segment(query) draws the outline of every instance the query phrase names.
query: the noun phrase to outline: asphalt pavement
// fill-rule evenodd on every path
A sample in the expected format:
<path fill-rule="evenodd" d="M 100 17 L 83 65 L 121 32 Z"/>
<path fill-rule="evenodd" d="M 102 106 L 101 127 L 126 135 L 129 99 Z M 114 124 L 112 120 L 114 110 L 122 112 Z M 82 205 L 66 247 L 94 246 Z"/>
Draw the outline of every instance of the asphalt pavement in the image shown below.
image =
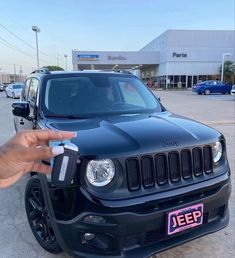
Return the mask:
<path fill-rule="evenodd" d="M 211 126 L 223 133 L 226 136 L 228 157 L 232 173 L 232 183 L 233 187 L 229 205 L 230 209 L 230 222 L 229 226 L 222 230 L 213 234 L 198 239 L 159 254 L 153 257 L 166 258 L 170 257 L 183 258 L 214 257 L 234 257 L 235 251 L 235 195 L 234 191 L 235 179 L 234 175 L 235 169 L 235 97 L 228 95 L 213 95 L 207 96 L 194 94 L 190 91 L 153 91 L 161 100 L 162 104 L 169 110 L 175 113 L 189 117 Z M 1 205 L 0 214 L 0 258 L 15 258 L 22 257 L 29 258 L 33 257 L 54 258 L 69 258 L 67 254 L 53 255 L 42 249 L 36 241 L 29 227 L 26 217 L 24 206 L 24 191 L 27 180 L 27 175 L 19 181 L 19 182 L 7 189 L 0 190 L 0 201 Z M 14 100 L 6 98 L 4 92 L 0 92 L 0 144 L 2 144 L 14 134 L 13 117 L 11 113 L 11 104 Z"/>

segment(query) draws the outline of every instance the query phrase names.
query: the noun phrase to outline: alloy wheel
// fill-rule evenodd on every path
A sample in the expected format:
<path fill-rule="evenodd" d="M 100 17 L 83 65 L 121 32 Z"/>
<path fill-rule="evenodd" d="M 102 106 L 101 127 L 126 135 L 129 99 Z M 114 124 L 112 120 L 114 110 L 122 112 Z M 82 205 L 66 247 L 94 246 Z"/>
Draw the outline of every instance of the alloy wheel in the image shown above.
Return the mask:
<path fill-rule="evenodd" d="M 33 187 L 31 190 L 31 193 L 28 200 L 29 210 L 29 215 L 31 219 L 32 223 L 32 225 L 34 228 L 36 233 L 37 233 L 41 240 L 45 242 L 50 244 L 54 242 L 55 242 L 55 235 L 51 225 L 47 210 L 44 203 L 43 194 L 41 188 L 37 187 Z"/>
<path fill-rule="evenodd" d="M 52 226 L 51 221 L 46 204 L 44 198 L 40 180 L 36 177 L 32 177 L 28 182 L 26 187 L 25 194 L 25 204 L 26 212 L 29 224 L 34 235 L 37 240 L 42 247 L 51 253 L 58 253 L 63 252 L 56 238 L 56 236 Z"/>
<path fill-rule="evenodd" d="M 204 93 L 206 94 L 204 95 L 210 95 L 211 92 L 210 89 L 206 89 Z"/>

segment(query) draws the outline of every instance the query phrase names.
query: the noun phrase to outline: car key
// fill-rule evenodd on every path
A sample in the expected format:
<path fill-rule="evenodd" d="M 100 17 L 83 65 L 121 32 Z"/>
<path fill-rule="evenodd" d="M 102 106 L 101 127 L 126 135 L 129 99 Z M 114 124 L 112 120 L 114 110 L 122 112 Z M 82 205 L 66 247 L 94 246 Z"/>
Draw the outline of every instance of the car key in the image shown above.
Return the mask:
<path fill-rule="evenodd" d="M 66 187 L 70 186 L 73 182 L 74 176 L 76 172 L 77 168 L 78 156 L 78 147 L 75 145 L 69 142 L 65 143 L 63 143 L 59 145 L 64 146 L 64 153 L 57 156 L 54 159 L 52 170 L 51 179 L 52 184 L 57 187 Z"/>

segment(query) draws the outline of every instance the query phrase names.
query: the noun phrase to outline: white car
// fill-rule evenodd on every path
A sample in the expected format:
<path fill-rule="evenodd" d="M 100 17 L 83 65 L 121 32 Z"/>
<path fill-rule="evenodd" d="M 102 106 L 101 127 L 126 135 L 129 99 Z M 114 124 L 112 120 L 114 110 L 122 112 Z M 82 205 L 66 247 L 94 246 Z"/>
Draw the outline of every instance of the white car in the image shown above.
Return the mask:
<path fill-rule="evenodd" d="M 7 98 L 8 97 L 16 98 L 20 98 L 22 90 L 23 90 L 24 85 L 22 84 L 10 84 L 10 86 L 9 84 L 5 90 Z"/>
<path fill-rule="evenodd" d="M 231 95 L 235 96 L 235 83 L 232 87 L 231 91 Z"/>
<path fill-rule="evenodd" d="M 4 91 L 6 87 L 4 84 L 0 83 L 0 91 Z"/>

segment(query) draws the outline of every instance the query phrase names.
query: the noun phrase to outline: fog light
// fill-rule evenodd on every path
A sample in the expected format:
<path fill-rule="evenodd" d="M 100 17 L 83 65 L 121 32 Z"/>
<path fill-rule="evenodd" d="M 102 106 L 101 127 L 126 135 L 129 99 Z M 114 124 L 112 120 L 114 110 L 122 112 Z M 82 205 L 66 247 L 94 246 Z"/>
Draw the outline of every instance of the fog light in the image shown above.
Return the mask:
<path fill-rule="evenodd" d="M 104 218 L 100 216 L 87 215 L 89 216 L 86 216 L 83 220 L 83 222 L 88 223 L 104 223 L 106 222 Z"/>
<path fill-rule="evenodd" d="M 89 241 L 93 239 L 94 239 L 95 235 L 96 234 L 90 233 L 85 233 L 84 235 L 84 239 L 87 241 Z"/>
<path fill-rule="evenodd" d="M 112 235 L 97 233 L 90 233 L 86 232 L 88 233 L 80 233 L 80 238 L 81 244 L 89 248 L 100 250 L 109 250 L 111 251 L 113 249 L 115 241 Z"/>

